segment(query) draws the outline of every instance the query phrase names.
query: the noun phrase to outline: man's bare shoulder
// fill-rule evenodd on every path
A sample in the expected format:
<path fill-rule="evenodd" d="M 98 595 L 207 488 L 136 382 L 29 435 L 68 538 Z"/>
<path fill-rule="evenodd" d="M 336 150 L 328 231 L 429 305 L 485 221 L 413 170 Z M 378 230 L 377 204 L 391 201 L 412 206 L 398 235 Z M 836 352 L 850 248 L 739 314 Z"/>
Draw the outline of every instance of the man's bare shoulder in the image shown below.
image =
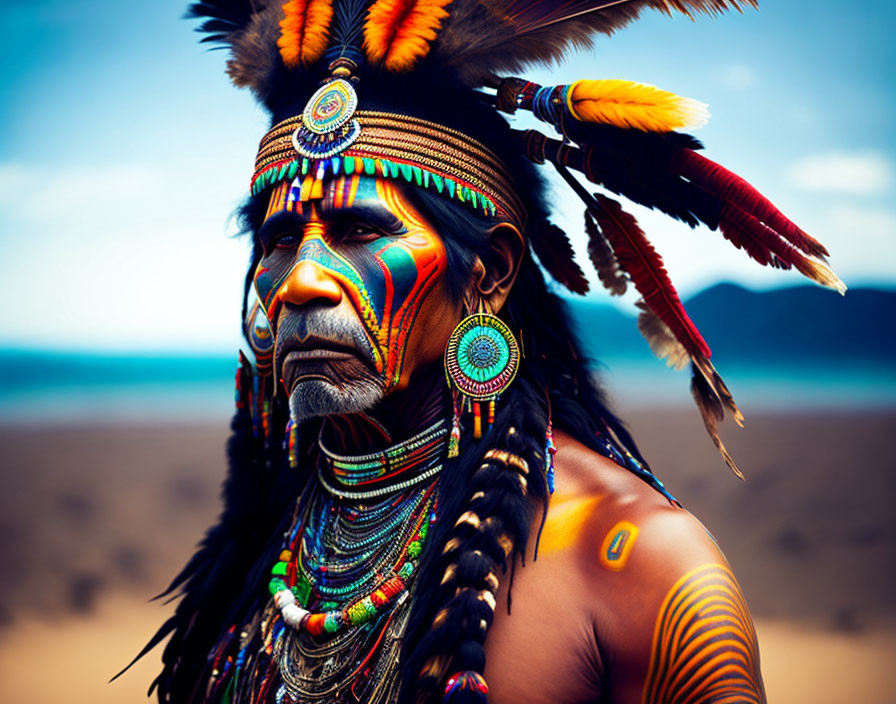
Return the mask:
<path fill-rule="evenodd" d="M 610 578 L 616 584 L 626 584 L 626 590 L 651 591 L 655 588 L 664 594 L 671 584 L 687 571 L 706 563 L 727 563 L 717 544 L 706 528 L 690 513 L 672 502 L 633 473 L 581 444 L 566 434 L 558 433 L 555 469 L 557 489 L 552 498 L 541 540 L 540 552 L 549 553 L 558 549 L 574 550 L 582 557 L 582 568 L 599 580 L 595 584 L 598 589 Z"/>
<path fill-rule="evenodd" d="M 671 502 L 637 476 L 563 434 L 557 434 L 556 487 L 542 535 L 540 550 L 547 554 L 562 552 L 578 569 L 587 588 L 575 595 L 579 612 L 586 613 L 593 623 L 598 648 L 606 657 L 605 665 L 615 672 L 613 701 L 662 701 L 691 674 L 695 663 L 714 657 L 733 657 L 739 664 L 731 676 L 738 681 L 733 690 L 746 701 L 763 701 L 758 666 L 758 650 L 749 611 L 729 566 L 714 538 L 692 514 Z M 662 643 L 683 643 L 690 638 L 696 639 L 691 657 L 661 647 Z M 690 630 L 688 635 L 676 632 L 686 611 Z M 720 673 L 719 686 L 724 690 L 729 684 Z M 706 686 L 712 686 L 713 677 L 706 677 Z"/>

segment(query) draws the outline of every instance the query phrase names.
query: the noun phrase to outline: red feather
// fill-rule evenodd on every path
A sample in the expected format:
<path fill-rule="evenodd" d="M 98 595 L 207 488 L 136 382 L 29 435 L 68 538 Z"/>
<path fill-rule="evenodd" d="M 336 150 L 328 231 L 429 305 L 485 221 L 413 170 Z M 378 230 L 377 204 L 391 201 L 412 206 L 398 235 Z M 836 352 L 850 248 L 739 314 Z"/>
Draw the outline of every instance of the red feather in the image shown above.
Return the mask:
<path fill-rule="evenodd" d="M 784 269 L 794 267 L 803 275 L 820 284 L 834 289 L 842 294 L 845 290 L 845 286 L 833 272 L 825 265 L 807 258 L 776 232 L 753 215 L 732 203 L 728 202 L 723 206 L 720 221 L 720 228 L 724 236 L 737 246 L 742 247 L 757 261 Z"/>
<path fill-rule="evenodd" d="M 711 353 L 707 344 L 685 311 L 680 299 L 664 267 L 662 259 L 647 239 L 634 217 L 623 210 L 619 203 L 601 194 L 594 194 L 601 209 L 593 213 L 601 230 L 610 242 L 621 267 L 626 271 L 646 303 L 670 329 L 692 357 L 710 357 Z"/>
<path fill-rule="evenodd" d="M 670 167 L 672 171 L 716 195 L 727 203 L 735 205 L 772 229 L 788 242 L 807 254 L 822 259 L 828 255 L 827 249 L 819 242 L 806 233 L 779 211 L 774 205 L 743 178 L 692 150 L 683 148 L 679 150 L 673 158 Z"/>
<path fill-rule="evenodd" d="M 750 257 L 760 264 L 783 270 L 792 270 L 794 257 L 803 257 L 803 255 L 773 230 L 751 215 L 731 203 L 724 205 L 719 217 L 719 230 L 735 247 L 744 249 Z"/>

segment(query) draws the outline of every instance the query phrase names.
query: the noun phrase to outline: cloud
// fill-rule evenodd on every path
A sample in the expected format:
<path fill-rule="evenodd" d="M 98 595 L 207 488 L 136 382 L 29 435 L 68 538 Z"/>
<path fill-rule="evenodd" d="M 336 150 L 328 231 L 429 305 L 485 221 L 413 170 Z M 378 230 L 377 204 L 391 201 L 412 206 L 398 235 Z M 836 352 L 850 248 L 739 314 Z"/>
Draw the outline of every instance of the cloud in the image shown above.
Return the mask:
<path fill-rule="evenodd" d="M 830 152 L 806 157 L 792 165 L 788 174 L 789 181 L 794 187 L 811 192 L 836 193 L 856 195 L 875 194 L 890 188 L 894 182 L 894 169 L 891 160 L 885 153 L 873 149 L 859 152 Z"/>
<path fill-rule="evenodd" d="M 95 346 L 104 348 L 234 346 L 248 241 L 229 239 L 225 233 L 226 216 L 237 202 L 242 174 L 231 176 L 213 168 L 199 179 L 184 179 L 182 169 L 127 163 L 109 165 L 69 164 L 48 170 L 36 165 L 0 163 L 0 297 L 16 303 L 0 309 L 0 344 L 10 340 L 23 344 Z"/>
<path fill-rule="evenodd" d="M 756 72 L 751 66 L 744 64 L 734 64 L 722 67 L 720 77 L 721 83 L 726 87 L 731 89 L 740 91 L 750 89 L 757 83 L 757 76 Z"/>

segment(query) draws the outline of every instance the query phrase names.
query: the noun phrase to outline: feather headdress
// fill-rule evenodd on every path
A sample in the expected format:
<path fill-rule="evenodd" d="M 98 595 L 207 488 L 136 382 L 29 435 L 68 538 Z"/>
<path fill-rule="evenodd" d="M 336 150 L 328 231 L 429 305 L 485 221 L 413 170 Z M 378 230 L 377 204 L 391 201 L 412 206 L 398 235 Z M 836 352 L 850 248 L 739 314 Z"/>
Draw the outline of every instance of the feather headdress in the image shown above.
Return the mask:
<path fill-rule="evenodd" d="M 204 40 L 230 47 L 229 75 L 237 85 L 248 87 L 281 120 L 295 113 L 296 91 L 304 84 L 309 93 L 328 77 L 358 84 L 363 97 L 376 93 L 379 83 L 422 75 L 416 84 L 433 93 L 448 85 L 467 93 L 470 104 L 489 102 L 500 112 L 530 111 L 557 133 L 555 138 L 534 130 L 512 132 L 520 152 L 535 164 L 551 163 L 585 203 L 589 256 L 603 285 L 614 295 L 633 285 L 641 295 L 639 327 L 655 353 L 677 368 L 692 364 L 692 391 L 711 437 L 734 472 L 741 475 L 715 429 L 727 410 L 739 423 L 743 418 L 712 362 L 710 349 L 685 311 L 660 258 L 633 216 L 616 200 L 584 186 L 577 175 L 615 195 L 660 211 L 693 227 L 704 223 L 762 265 L 796 271 L 843 294 L 845 287 L 827 265 L 825 247 L 794 224 L 745 180 L 700 154 L 702 143 L 678 130 L 701 125 L 708 117 L 705 105 L 646 84 L 615 80 L 581 80 L 568 85 L 543 86 L 505 74 L 562 58 L 569 50 L 590 46 L 599 34 L 609 35 L 648 10 L 692 16 L 755 7 L 755 0 L 378 0 L 204 0 L 191 5 L 190 15 L 206 19 L 199 29 L 207 35 Z M 270 147 L 295 125 L 287 120 L 274 125 L 263 147 L 253 184 L 256 191 L 300 174 L 308 194 L 321 191 L 314 184 L 341 169 L 359 169 L 426 187 L 499 217 L 519 211 L 499 163 L 489 163 L 483 173 L 460 163 L 458 178 L 407 152 L 381 159 L 364 139 L 366 117 L 323 136 L 307 134 L 298 154 Z M 565 233 L 543 217 L 531 216 L 526 228 L 532 249 L 547 272 L 572 292 L 584 293 L 589 287 Z M 488 144 L 481 148 L 462 142 L 459 150 L 485 160 Z M 422 93 L 413 99 L 425 104 L 429 96 Z M 331 154 L 348 155 L 337 164 Z M 354 90 L 343 86 L 341 100 Z M 487 171 L 494 183 L 479 178 Z"/>

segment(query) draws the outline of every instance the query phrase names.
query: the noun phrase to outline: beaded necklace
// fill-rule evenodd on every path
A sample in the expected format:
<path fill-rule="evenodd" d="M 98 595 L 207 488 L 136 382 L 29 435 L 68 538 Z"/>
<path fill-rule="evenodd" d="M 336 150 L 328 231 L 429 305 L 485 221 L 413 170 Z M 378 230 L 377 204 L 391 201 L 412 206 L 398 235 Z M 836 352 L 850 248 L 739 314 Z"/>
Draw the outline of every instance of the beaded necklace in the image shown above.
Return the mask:
<path fill-rule="evenodd" d="M 271 599 L 257 622 L 256 637 L 245 627 L 235 665 L 246 666 L 248 644 L 261 642 L 262 650 L 253 668 L 260 682 L 227 685 L 233 701 L 266 701 L 269 694 L 279 704 L 320 702 L 330 704 L 346 702 L 392 703 L 399 688 L 398 663 L 401 636 L 405 630 L 418 561 L 438 509 L 437 477 L 447 450 L 448 424 L 441 420 L 416 436 L 380 452 L 354 457 L 334 454 L 320 441 L 321 459 L 318 465 L 318 481 L 310 483 L 281 546 L 279 559 L 272 569 L 269 584 Z"/>
<path fill-rule="evenodd" d="M 344 504 L 322 492 L 311 501 L 302 521 L 296 524 L 272 572 L 269 588 L 286 624 L 292 628 L 318 636 L 324 633 L 335 633 L 350 627 L 361 625 L 388 608 L 399 594 L 405 591 L 435 513 L 435 482 L 420 488 L 407 490 L 397 497 L 389 497 L 373 510 L 381 514 L 383 506 L 392 508 L 395 516 L 366 522 L 372 525 L 350 525 L 358 509 Z"/>
<path fill-rule="evenodd" d="M 318 442 L 326 461 L 319 466 L 318 479 L 327 492 L 336 497 L 363 500 L 387 495 L 423 482 L 437 474 L 441 469 L 443 455 L 442 451 L 447 430 L 446 422 L 442 420 L 404 442 L 377 452 L 355 457 L 337 455 L 326 448 L 321 433 Z"/>

